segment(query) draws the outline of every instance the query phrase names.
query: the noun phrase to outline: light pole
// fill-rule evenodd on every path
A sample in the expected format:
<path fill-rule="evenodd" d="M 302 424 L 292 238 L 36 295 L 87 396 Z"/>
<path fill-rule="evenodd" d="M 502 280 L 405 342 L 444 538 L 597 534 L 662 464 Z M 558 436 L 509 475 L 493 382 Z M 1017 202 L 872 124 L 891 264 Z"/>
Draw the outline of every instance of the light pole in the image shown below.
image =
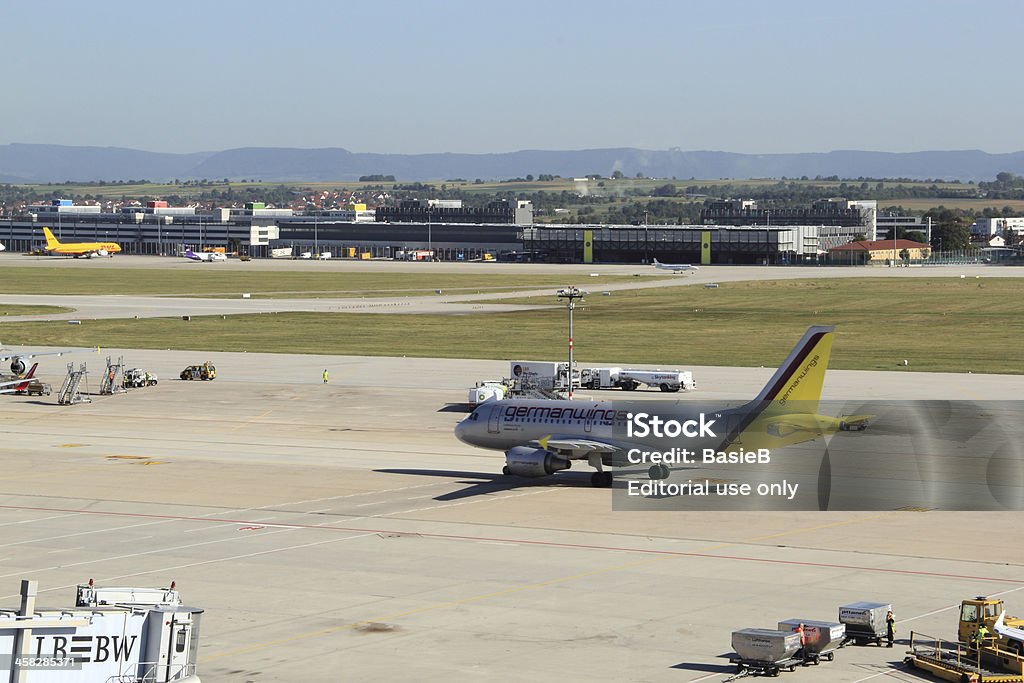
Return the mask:
<path fill-rule="evenodd" d="M 430 261 L 434 261 L 434 256 L 432 248 L 432 208 L 428 208 L 427 213 L 428 235 L 428 257 Z"/>
<path fill-rule="evenodd" d="M 587 292 L 581 290 L 577 287 L 573 286 L 569 286 L 558 291 L 557 295 L 559 299 L 567 300 L 567 306 L 569 318 L 568 351 L 567 383 L 568 389 L 568 398 L 572 401 L 573 385 L 573 314 L 576 300 L 582 301 Z"/>
<path fill-rule="evenodd" d="M 314 214 L 314 254 L 317 259 L 319 256 L 318 239 L 318 214 Z"/>

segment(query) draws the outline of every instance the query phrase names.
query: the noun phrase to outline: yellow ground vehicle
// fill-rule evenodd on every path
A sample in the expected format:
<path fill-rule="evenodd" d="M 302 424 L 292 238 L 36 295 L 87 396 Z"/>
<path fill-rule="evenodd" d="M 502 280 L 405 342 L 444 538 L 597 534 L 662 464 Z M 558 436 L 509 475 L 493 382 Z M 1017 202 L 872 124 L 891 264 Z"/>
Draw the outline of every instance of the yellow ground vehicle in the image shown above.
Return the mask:
<path fill-rule="evenodd" d="M 960 619 L 958 630 L 958 640 L 965 644 L 971 644 L 980 626 L 984 624 L 991 638 L 1002 647 L 1011 650 L 1015 650 L 1020 655 L 1024 650 L 1024 644 L 1018 639 L 995 633 L 995 626 L 999 616 L 1005 612 L 1004 604 L 1002 600 L 978 597 L 974 599 L 962 600 Z M 1003 618 L 1002 626 L 1012 629 L 1024 629 L 1024 619 L 1009 616 Z"/>
<path fill-rule="evenodd" d="M 200 365 L 192 365 L 185 368 L 180 375 L 180 379 L 185 380 L 212 380 L 216 378 L 217 372 L 215 367 L 212 362 L 208 361 Z"/>
<path fill-rule="evenodd" d="M 958 683 L 1024 683 L 1024 620 L 1006 616 L 1002 600 L 979 597 L 962 601 L 957 636 L 959 642 L 945 641 L 911 631 L 910 649 L 904 661 L 908 666 L 926 671 L 941 679 Z M 982 637 L 978 638 L 979 628 L 985 627 Z"/>

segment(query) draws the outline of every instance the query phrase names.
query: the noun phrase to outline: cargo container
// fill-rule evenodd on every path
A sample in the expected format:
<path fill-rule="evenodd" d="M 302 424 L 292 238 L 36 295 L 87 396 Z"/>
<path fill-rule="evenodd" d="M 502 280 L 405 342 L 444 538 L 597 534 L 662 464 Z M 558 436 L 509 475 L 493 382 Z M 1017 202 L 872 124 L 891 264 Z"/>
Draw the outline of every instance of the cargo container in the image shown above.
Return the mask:
<path fill-rule="evenodd" d="M 736 665 L 738 674 L 761 674 L 775 676 L 783 669 L 794 670 L 796 666 L 802 665 L 800 635 L 794 632 L 768 629 L 748 628 L 732 632 L 732 646 L 736 655 L 729 660 Z"/>
<path fill-rule="evenodd" d="M 821 656 L 830 661 L 834 658 L 834 651 L 841 646 L 846 636 L 846 625 L 842 623 L 802 619 L 790 619 L 778 622 L 778 630 L 793 631 L 802 623 L 805 641 L 804 650 L 805 658 L 816 659 Z"/>
<path fill-rule="evenodd" d="M 839 607 L 839 621 L 846 625 L 847 640 L 852 641 L 859 645 L 873 643 L 881 645 L 881 640 L 886 634 L 887 626 L 885 621 L 887 612 L 892 610 L 891 603 L 861 602 L 857 602 Z"/>

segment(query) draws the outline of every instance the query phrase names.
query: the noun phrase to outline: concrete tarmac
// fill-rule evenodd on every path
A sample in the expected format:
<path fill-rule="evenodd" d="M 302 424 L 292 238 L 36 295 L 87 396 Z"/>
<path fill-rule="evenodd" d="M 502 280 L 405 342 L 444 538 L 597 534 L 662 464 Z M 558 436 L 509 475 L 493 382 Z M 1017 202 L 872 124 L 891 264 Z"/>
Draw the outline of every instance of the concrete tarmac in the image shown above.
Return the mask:
<path fill-rule="evenodd" d="M 20 578 L 40 581 L 40 606 L 71 606 L 74 584 L 166 586 L 174 579 L 187 603 L 205 609 L 198 670 L 204 681 L 469 680 L 722 681 L 729 676 L 730 633 L 743 627 L 770 627 L 787 618 L 836 619 L 839 605 L 860 600 L 893 602 L 897 618 L 897 648 L 848 647 L 834 661 L 783 675 L 792 681 L 920 680 L 900 667 L 910 628 L 947 638 L 955 634 L 958 600 L 977 595 L 1003 595 L 1012 613 L 1024 613 L 1024 573 L 1015 550 L 1022 514 L 926 511 L 761 513 L 612 512 L 610 491 L 590 488 L 585 466 L 538 481 L 502 477 L 502 454 L 470 448 L 454 439 L 451 428 L 466 414 L 454 410 L 474 380 L 503 376 L 508 362 L 101 349 L 96 353 L 42 363 L 44 379 L 58 386 L 64 361 L 85 362 L 95 374 L 107 354 L 159 374 L 159 385 L 64 408 L 53 397 L 0 397 L 0 605 L 16 606 Z M 1024 389 L 1022 376 L 831 371 L 826 380 L 825 398 L 1018 398 Z M 773 370 L 693 367 L 700 389 L 682 398 L 742 400 L 753 396 Z M 177 380 L 185 364 L 215 361 L 220 375 L 213 383 Z M 629 398 L 665 398 L 660 392 L 634 392 Z M 615 399 L 619 392 L 587 392 L 597 398 Z M 99 375 L 91 374 L 88 388 L 98 390 Z"/>
<path fill-rule="evenodd" d="M 174 579 L 188 604 L 205 609 L 198 669 L 204 681 L 468 680 L 723 681 L 734 671 L 727 661 L 731 631 L 792 618 L 836 619 L 839 605 L 861 600 L 893 602 L 897 618 L 897 648 L 844 648 L 832 662 L 783 675 L 794 681 L 920 680 L 900 667 L 910 628 L 943 637 L 955 635 L 958 600 L 977 595 L 1004 595 L 1011 613 L 1024 613 L 1024 574 L 1015 551 L 1021 513 L 973 513 L 911 510 L 874 512 L 614 512 L 610 490 L 590 488 L 586 466 L 535 481 L 501 476 L 502 454 L 467 447 L 451 435 L 471 383 L 508 374 L 507 361 L 104 350 L 41 361 L 41 377 L 58 388 L 65 362 L 89 363 L 89 389 L 96 393 L 107 354 L 160 375 L 159 385 L 64 407 L 51 397 L 0 396 L 0 606 L 16 607 L 20 578 L 39 580 L 40 606 L 71 607 L 75 584 L 166 586 Z M 373 310 L 451 312 L 482 305 L 469 295 L 385 299 L 223 300 L 152 297 L 5 297 L 4 302 L 75 305 L 71 318 L 231 313 L 247 310 Z M 151 257 L 77 260 L 2 256 L 2 264 L 89 268 L 144 267 L 395 271 L 563 273 L 585 287 L 591 272 L 619 274 L 654 271 L 640 266 L 267 261 L 202 264 Z M 829 371 L 825 399 L 1018 399 L 1024 392 L 1024 376 Z M 713 267 L 663 281 L 627 282 L 620 286 L 668 286 L 793 277 L 1014 277 L 1018 269 L 968 266 L 906 269 Z M 773 369 L 694 367 L 699 389 L 681 399 L 737 401 L 754 396 Z M 213 383 L 177 380 L 184 365 L 214 360 L 220 375 Z M 633 392 L 629 399 L 666 397 L 659 392 Z M 615 399 L 619 392 L 585 392 L 595 398 Z"/>

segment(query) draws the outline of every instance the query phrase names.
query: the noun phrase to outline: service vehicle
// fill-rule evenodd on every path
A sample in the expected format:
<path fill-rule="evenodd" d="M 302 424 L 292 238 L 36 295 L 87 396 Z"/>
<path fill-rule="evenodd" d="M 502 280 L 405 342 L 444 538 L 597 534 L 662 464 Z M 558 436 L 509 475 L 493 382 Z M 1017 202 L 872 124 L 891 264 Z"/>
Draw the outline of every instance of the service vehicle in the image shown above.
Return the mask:
<path fill-rule="evenodd" d="M 126 388 L 139 388 L 149 386 L 153 386 L 158 384 L 158 378 L 156 374 L 148 372 L 141 368 L 130 368 L 123 371 L 123 386 Z"/>
<path fill-rule="evenodd" d="M 192 365 L 185 368 L 180 375 L 180 380 L 200 380 L 204 381 L 216 379 L 217 373 L 216 368 L 212 362 L 208 361 L 199 365 Z"/>
<path fill-rule="evenodd" d="M 45 395 L 49 396 L 52 392 L 52 388 L 50 384 L 43 382 L 37 378 L 32 378 L 29 381 L 27 386 L 21 391 L 15 392 L 33 396 L 31 395 L 40 396 Z"/>
<path fill-rule="evenodd" d="M 477 382 L 476 386 L 469 390 L 468 400 L 468 404 L 472 407 L 492 401 L 503 400 L 508 392 L 509 387 L 504 380 L 486 380 L 488 381 Z"/>
<path fill-rule="evenodd" d="M 568 362 L 534 361 L 510 361 L 510 377 L 514 389 L 518 391 L 527 391 L 533 389 L 537 389 L 549 391 L 563 391 L 569 389 L 567 381 L 567 374 Z M 580 388 L 581 384 L 580 370 L 574 367 L 572 379 L 572 388 Z"/>
<path fill-rule="evenodd" d="M 648 370 L 614 367 L 599 367 L 597 368 L 585 368 L 580 371 L 580 382 L 583 387 L 594 389 L 617 389 L 632 391 L 643 385 L 653 388 L 657 388 L 664 392 L 677 392 L 682 389 L 689 391 L 697 388 L 691 371 L 671 370 Z"/>
<path fill-rule="evenodd" d="M 964 683 L 1024 683 L 1024 619 L 1008 617 L 1002 600 L 980 596 L 961 601 L 957 637 L 957 641 L 944 640 L 913 631 L 910 635 L 910 647 L 904 662 L 908 667 L 921 670 L 943 680 Z"/>

